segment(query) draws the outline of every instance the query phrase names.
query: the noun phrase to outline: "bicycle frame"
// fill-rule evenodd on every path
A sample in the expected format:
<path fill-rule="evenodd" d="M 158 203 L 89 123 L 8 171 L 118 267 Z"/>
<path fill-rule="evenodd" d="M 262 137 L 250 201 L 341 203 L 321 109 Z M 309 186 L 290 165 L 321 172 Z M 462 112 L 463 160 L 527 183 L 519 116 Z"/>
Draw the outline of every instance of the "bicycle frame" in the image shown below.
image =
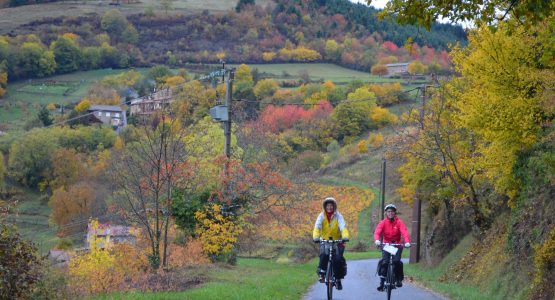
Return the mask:
<path fill-rule="evenodd" d="M 386 277 L 384 284 L 385 290 L 387 293 L 387 299 L 390 300 L 391 298 L 391 291 L 396 288 L 395 285 L 396 278 L 395 277 L 393 258 L 399 249 L 395 247 L 398 246 L 403 246 L 403 244 L 395 244 L 392 243 L 388 244 L 384 244 L 381 251 L 385 251 L 389 253 L 389 258 Z"/>
<path fill-rule="evenodd" d="M 324 284 L 326 284 L 327 290 L 327 296 L 328 300 L 331 300 L 333 295 L 333 287 L 336 286 L 336 281 L 335 276 L 333 272 L 333 265 L 335 258 L 336 245 L 342 242 L 342 240 L 321 240 L 320 243 L 325 245 L 329 247 L 328 262 L 326 271 Z"/>

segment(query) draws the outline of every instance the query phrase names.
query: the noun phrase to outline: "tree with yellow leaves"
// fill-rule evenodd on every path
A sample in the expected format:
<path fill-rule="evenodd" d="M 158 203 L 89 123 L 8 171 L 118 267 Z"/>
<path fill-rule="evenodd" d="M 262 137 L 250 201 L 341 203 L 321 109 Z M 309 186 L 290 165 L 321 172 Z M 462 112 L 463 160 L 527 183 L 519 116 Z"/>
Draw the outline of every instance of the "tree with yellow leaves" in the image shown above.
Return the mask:
<path fill-rule="evenodd" d="M 212 258 L 212 260 L 216 260 L 218 256 L 227 255 L 233 251 L 238 235 L 242 232 L 241 227 L 232 216 L 224 216 L 222 206 L 217 204 L 204 207 L 206 209 L 195 212 L 195 217 L 198 221 L 196 230 L 195 231 L 201 240 L 204 252 Z"/>

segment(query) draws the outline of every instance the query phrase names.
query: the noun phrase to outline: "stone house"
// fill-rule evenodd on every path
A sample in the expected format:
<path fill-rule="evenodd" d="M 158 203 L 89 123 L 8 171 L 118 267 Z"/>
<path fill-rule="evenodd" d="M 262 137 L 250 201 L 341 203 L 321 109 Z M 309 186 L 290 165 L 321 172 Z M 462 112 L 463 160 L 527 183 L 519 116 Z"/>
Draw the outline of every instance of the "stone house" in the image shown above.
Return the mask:
<path fill-rule="evenodd" d="M 130 107 L 130 114 L 134 116 L 139 115 L 148 115 L 154 112 L 163 108 L 167 108 L 174 101 L 171 89 L 167 88 L 156 91 L 149 95 L 131 100 Z"/>
<path fill-rule="evenodd" d="M 105 105 L 92 105 L 87 111 L 95 116 L 95 118 L 99 120 L 104 124 L 110 125 L 110 126 L 114 127 L 117 132 L 120 132 L 127 124 L 126 111 L 119 106 Z"/>

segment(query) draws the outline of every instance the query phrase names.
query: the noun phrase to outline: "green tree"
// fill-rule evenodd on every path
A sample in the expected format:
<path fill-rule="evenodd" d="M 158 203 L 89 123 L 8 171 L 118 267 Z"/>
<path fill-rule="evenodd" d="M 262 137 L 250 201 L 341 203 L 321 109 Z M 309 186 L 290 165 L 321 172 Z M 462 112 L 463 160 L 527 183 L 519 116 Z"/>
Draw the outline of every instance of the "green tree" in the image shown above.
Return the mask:
<path fill-rule="evenodd" d="M 82 53 L 83 51 L 83 65 L 84 69 L 95 69 L 100 67 L 102 60 L 102 56 L 101 49 L 98 47 L 84 47 Z"/>
<path fill-rule="evenodd" d="M 23 137 L 13 142 L 10 148 L 8 164 L 8 174 L 20 182 L 27 186 L 33 187 L 38 185 L 42 180 L 50 177 L 51 163 L 51 154 L 58 148 L 57 139 L 48 129 L 33 129 Z"/>
<path fill-rule="evenodd" d="M 42 105 L 37 115 L 38 120 L 40 120 L 43 126 L 47 127 L 53 124 L 53 119 L 51 116 L 50 110 L 47 109 L 46 105 Z"/>
<path fill-rule="evenodd" d="M 245 64 L 241 64 L 237 69 L 235 76 L 235 89 L 239 92 L 241 92 L 247 90 L 252 89 L 254 85 L 254 81 L 252 76 L 250 67 L 249 66 Z"/>
<path fill-rule="evenodd" d="M 346 137 L 355 137 L 371 127 L 371 118 L 370 118 L 372 110 L 376 105 L 376 99 L 374 94 L 364 87 L 362 87 L 349 94 L 347 100 L 339 103 L 339 104 L 334 110 L 331 117 L 337 122 L 340 140 Z"/>
<path fill-rule="evenodd" d="M 127 29 L 128 22 L 125 16 L 118 10 L 113 9 L 108 11 L 102 16 L 101 21 L 101 28 L 107 32 L 110 36 L 117 41 L 120 37 L 122 33 Z"/>
<path fill-rule="evenodd" d="M 54 54 L 52 51 L 47 51 L 44 46 L 34 42 L 25 42 L 22 46 L 17 56 L 18 60 L 19 72 L 22 77 L 44 77 L 53 74 L 56 69 L 56 64 Z"/>
<path fill-rule="evenodd" d="M 265 79 L 258 81 L 258 82 L 254 88 L 254 93 L 257 98 L 257 99 L 261 99 L 272 96 L 278 89 L 279 87 L 276 81 L 272 79 Z"/>
<path fill-rule="evenodd" d="M 58 73 L 67 73 L 79 70 L 82 63 L 83 55 L 81 50 L 76 40 L 64 36 L 60 36 L 57 40 L 52 43 L 50 47 L 54 54 Z"/>
<path fill-rule="evenodd" d="M 240 12 L 245 6 L 250 5 L 255 5 L 255 0 L 239 0 L 235 8 L 236 12 Z"/>
<path fill-rule="evenodd" d="M 171 105 L 176 115 L 181 121 L 183 125 L 189 125 L 200 120 L 208 115 L 210 107 L 212 107 L 216 100 L 216 91 L 213 89 L 205 87 L 199 81 L 195 80 L 181 85 L 174 88 L 174 101 Z"/>
<path fill-rule="evenodd" d="M 147 76 L 153 79 L 159 84 L 163 83 L 165 81 L 165 77 L 172 76 L 173 74 L 171 70 L 167 67 L 163 65 L 157 65 L 148 70 Z"/>

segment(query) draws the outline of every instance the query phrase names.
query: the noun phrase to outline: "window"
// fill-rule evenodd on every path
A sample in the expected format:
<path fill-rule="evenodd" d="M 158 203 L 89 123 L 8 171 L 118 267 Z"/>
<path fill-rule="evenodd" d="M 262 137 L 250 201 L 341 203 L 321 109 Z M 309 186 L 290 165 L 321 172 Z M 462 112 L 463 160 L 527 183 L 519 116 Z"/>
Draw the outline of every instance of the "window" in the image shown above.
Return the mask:
<path fill-rule="evenodd" d="M 115 113 L 115 117 L 118 118 L 120 117 L 120 114 L 119 113 Z"/>
<path fill-rule="evenodd" d="M 106 112 L 106 117 L 110 117 L 110 112 Z"/>

